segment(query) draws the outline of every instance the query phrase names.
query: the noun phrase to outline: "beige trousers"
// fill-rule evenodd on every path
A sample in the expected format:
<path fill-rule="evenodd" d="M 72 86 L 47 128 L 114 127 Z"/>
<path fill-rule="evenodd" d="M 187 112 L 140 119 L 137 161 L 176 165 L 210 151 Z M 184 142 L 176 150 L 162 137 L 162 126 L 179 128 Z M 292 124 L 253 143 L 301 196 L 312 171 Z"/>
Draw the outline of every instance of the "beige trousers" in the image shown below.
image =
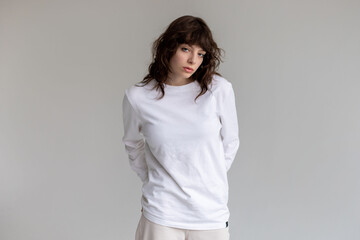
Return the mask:
<path fill-rule="evenodd" d="M 163 226 L 152 222 L 147 219 L 142 214 L 137 227 L 135 236 L 135 240 L 229 240 L 230 235 L 229 231 L 229 227 L 224 228 L 220 229 L 208 230 L 190 230 Z"/>

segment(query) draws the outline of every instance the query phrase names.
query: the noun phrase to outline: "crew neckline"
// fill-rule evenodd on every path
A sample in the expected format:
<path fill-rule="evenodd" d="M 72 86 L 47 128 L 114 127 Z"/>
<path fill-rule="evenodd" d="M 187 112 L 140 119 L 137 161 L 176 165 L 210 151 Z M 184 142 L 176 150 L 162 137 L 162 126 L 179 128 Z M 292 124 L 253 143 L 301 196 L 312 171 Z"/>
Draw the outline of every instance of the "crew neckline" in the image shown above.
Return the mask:
<path fill-rule="evenodd" d="M 177 90 L 185 90 L 192 89 L 197 85 L 197 81 L 195 80 L 191 82 L 183 85 L 171 85 L 164 83 L 164 85 L 166 90 L 172 90 L 170 91 Z"/>

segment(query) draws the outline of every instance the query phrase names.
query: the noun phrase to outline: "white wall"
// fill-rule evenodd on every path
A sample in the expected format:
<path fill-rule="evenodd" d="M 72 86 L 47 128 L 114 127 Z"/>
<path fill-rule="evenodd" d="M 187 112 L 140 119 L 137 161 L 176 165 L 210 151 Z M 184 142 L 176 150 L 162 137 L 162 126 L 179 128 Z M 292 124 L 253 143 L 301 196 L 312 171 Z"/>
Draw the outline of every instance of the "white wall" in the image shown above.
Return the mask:
<path fill-rule="evenodd" d="M 238 111 L 241 146 L 229 174 L 230 192 L 230 227 L 231 239 L 252 240 L 356 240 L 360 239 L 360 95 L 360 2 L 339 0 L 327 1 L 247 1 L 164 1 L 79 1 L 49 1 L 1 0 L 0 6 L 0 240 L 56 240 L 79 239 L 98 240 L 133 239 L 140 213 L 141 182 L 130 169 L 121 138 L 123 134 L 121 104 L 124 89 L 141 80 L 151 59 L 150 45 L 172 20 L 186 14 L 202 17 L 212 29 L 216 42 L 227 52 L 220 71 L 234 86 Z"/>

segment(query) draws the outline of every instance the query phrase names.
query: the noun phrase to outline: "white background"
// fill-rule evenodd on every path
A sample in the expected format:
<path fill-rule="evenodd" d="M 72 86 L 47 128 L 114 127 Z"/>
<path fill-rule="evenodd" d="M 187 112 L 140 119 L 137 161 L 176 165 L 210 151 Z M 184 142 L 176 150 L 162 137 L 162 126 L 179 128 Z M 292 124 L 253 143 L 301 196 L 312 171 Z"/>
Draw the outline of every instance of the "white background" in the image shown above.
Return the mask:
<path fill-rule="evenodd" d="M 214 1 L 199 0 L 175 1 L 162 0 L 147 1 L 23 0 L 1 0 L 0 7 L 0 240 L 132 240 L 140 215 L 141 184 L 135 173 L 131 171 L 121 138 L 123 134 L 121 104 L 125 88 L 141 80 L 145 75 L 151 59 L 151 44 L 166 28 L 171 21 L 186 14 L 202 17 L 210 27 L 219 46 L 225 50 L 224 61 L 219 69 L 221 74 L 233 83 L 239 117 L 240 149 L 229 173 L 230 195 L 230 232 L 232 240 L 360 240 L 360 237 L 360 2 L 355 0 L 305 1 L 266 0 Z"/>

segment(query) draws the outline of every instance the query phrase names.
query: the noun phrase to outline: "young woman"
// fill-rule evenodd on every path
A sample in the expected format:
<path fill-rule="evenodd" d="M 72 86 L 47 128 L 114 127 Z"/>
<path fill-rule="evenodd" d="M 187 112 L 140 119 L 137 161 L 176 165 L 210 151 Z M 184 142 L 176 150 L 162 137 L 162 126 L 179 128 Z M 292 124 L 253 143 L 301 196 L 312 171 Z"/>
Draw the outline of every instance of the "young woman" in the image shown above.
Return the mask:
<path fill-rule="evenodd" d="M 153 61 L 149 67 L 149 72 L 142 81 L 125 90 L 123 101 L 124 144 L 129 157 L 130 166 L 142 180 L 142 212 L 136 232 L 136 240 L 229 240 L 228 184 L 227 173 L 239 148 L 238 124 L 234 92 L 231 83 L 216 72 L 221 60 L 221 50 L 214 41 L 210 29 L 201 17 L 183 16 L 172 22 L 153 44 Z"/>

